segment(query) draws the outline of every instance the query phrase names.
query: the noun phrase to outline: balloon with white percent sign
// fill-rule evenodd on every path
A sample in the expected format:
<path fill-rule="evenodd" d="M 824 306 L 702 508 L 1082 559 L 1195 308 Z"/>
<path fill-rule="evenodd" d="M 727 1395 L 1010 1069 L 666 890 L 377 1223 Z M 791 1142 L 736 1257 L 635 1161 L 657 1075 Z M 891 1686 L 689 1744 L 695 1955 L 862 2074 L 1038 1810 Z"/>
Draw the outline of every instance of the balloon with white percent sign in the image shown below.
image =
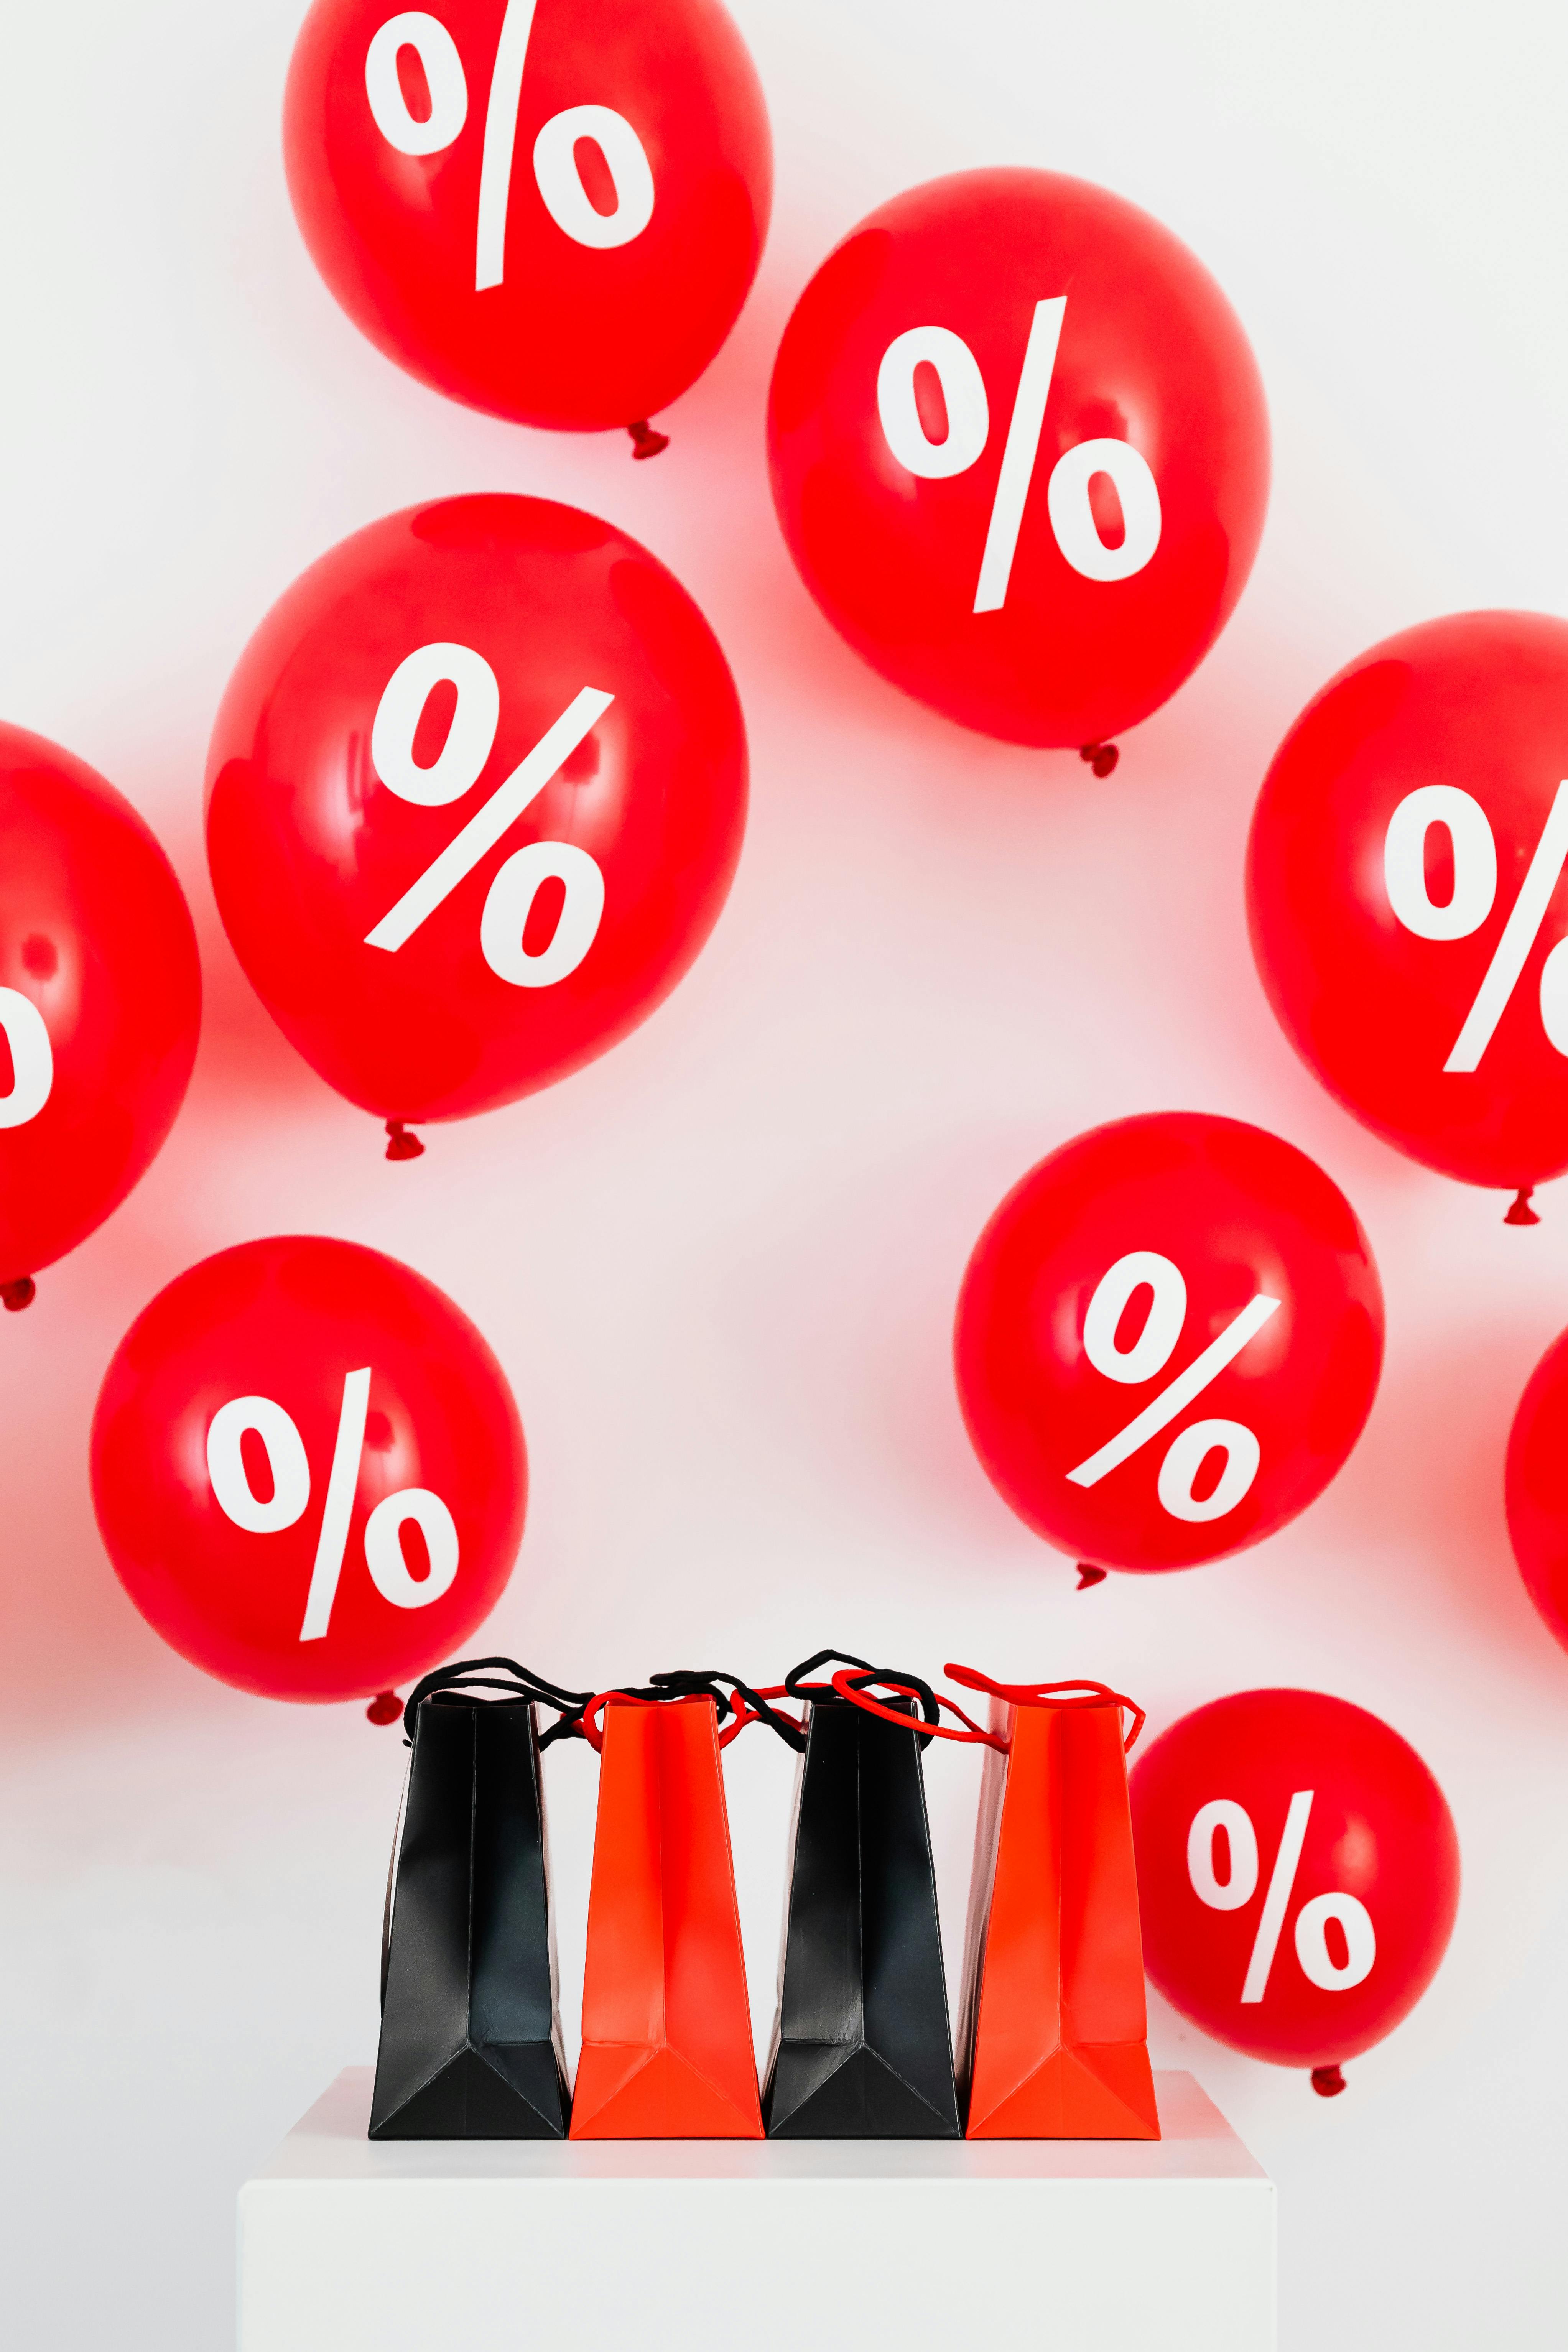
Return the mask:
<path fill-rule="evenodd" d="M 1037 1534 L 1078 1557 L 1081 1581 L 1097 1583 L 1107 1568 L 1150 1571 L 1194 1565 L 1258 1541 L 1311 1502 L 1348 1455 L 1370 1409 L 1382 1361 L 1382 1296 L 1368 1242 L 1348 1202 L 1320 1169 L 1290 1145 L 1243 1123 L 1195 1114 L 1153 1114 L 1090 1131 L 1041 1161 L 1001 1204 L 973 1253 L 959 1302 L 954 1346 L 960 1402 L 979 1459 L 1004 1497 Z"/>
<path fill-rule="evenodd" d="M 1554 1340 L 1531 1376 L 1514 1416 L 1506 1456 L 1505 1497 L 1510 1541 L 1525 1586 L 1548 1629 L 1563 1647 L 1568 1649 L 1568 1332 Z"/>
<path fill-rule="evenodd" d="M 490 759 L 500 722 L 500 688 L 488 662 L 469 646 L 438 644 L 421 646 L 399 663 L 378 704 L 371 735 L 372 764 L 385 788 L 414 805 L 442 806 L 468 793 Z M 493 974 L 517 987 L 551 986 L 576 970 L 594 943 L 605 907 L 604 871 L 588 852 L 569 843 L 537 842 L 510 856 L 489 882 L 479 929 L 481 954 Z M 483 858 L 573 755 L 614 702 L 614 695 L 585 687 L 366 936 L 366 944 L 395 954 Z M 436 761 L 422 766 L 413 751 L 433 691 L 448 685 L 456 695 L 445 742 Z M 530 917 L 542 885 L 552 879 L 561 884 L 562 898 L 548 946 L 532 952 L 526 945 Z"/>
<path fill-rule="evenodd" d="M 1183 2013 L 1230 2045 L 1279 2064 L 1310 2068 L 1314 2087 L 1328 2096 L 1344 2088 L 1340 2065 L 1384 2037 L 1412 2008 L 1440 1965 L 1457 1910 L 1460 1866 L 1455 1829 L 1440 1788 L 1415 1749 L 1376 1717 L 1339 1698 L 1288 1688 L 1239 1693 L 1194 1711 L 1156 1739 L 1133 1767 L 1131 1787 L 1146 1966 L 1151 1978 Z"/>
<path fill-rule="evenodd" d="M 45 1108 L 53 1090 L 54 1070 L 53 1049 L 47 1024 L 32 996 L 16 988 L 0 986 L 0 1044 L 7 1082 L 0 1098 L 0 1128 L 14 1129 L 30 1124 Z"/>
<path fill-rule="evenodd" d="M 202 985 L 195 934 L 181 887 L 162 849 L 139 814 L 102 777 L 57 745 L 17 728 L 0 723 L 0 1306 L 16 1312 L 33 1301 L 36 1274 L 79 1244 L 125 1197 L 158 1153 L 183 1100 L 195 1056 Z"/>
<path fill-rule="evenodd" d="M 285 100 L 285 157 L 293 207 L 314 261 L 344 310 L 381 350 L 424 382 L 474 406 L 529 424 L 571 429 L 628 427 L 639 457 L 666 446 L 646 422 L 706 369 L 735 320 L 759 263 L 771 203 L 771 142 L 761 88 L 738 31 L 717 0 L 437 0 L 433 9 L 400 9 L 390 0 L 316 0 L 297 40 Z"/>
<path fill-rule="evenodd" d="M 1188 1305 L 1185 1281 L 1177 1265 L 1157 1252 L 1140 1249 L 1120 1257 L 1096 1287 L 1084 1318 L 1083 1350 L 1093 1369 L 1117 1382 L 1143 1384 L 1163 1371 L 1180 1341 Z M 1233 1511 L 1250 1489 L 1260 1465 L 1260 1444 L 1253 1429 L 1239 1422 L 1205 1418 L 1188 1423 L 1163 1454 L 1155 1486 L 1160 1506 L 1169 1516 L 1197 1524 L 1224 1517 Z M 1282 1303 L 1259 1292 L 1250 1299 L 1185 1370 L 1092 1454 L 1066 1473 L 1070 1484 L 1089 1489 L 1166 1430 L 1248 1346 Z M 1133 1298 L 1146 1289 L 1149 1295 L 1137 1339 L 1124 1349 L 1117 1338 Z M 1216 1453 L 1222 1463 L 1199 1496 L 1200 1475 Z"/>
<path fill-rule="evenodd" d="M 846 238 L 805 291 L 785 331 L 773 378 L 768 431 L 775 506 L 801 575 L 833 625 L 891 682 L 963 724 L 1015 742 L 1080 749 L 1103 776 L 1115 763 L 1110 737 L 1146 717 L 1178 688 L 1211 646 L 1244 587 L 1262 528 L 1268 478 L 1268 432 L 1261 383 L 1243 331 L 1221 291 L 1193 255 L 1142 211 L 1086 183 L 1032 170 L 989 170 L 931 182 L 882 205 Z"/>
<path fill-rule="evenodd" d="M 418 1155 L 409 1122 L 468 1115 L 514 1100 L 591 1060 L 648 1014 L 693 961 L 721 908 L 739 854 L 747 792 L 744 730 L 731 678 L 714 636 L 678 582 L 635 541 L 593 517 L 542 500 L 496 495 L 447 501 L 388 518 L 345 541 L 305 573 L 261 625 L 237 669 L 216 721 L 208 768 L 207 848 L 219 909 L 243 966 L 284 1032 L 329 1084 L 388 1123 L 390 1158 Z"/>
<path fill-rule="evenodd" d="M 94 1423 L 91 1475 L 100 1526 L 121 1582 L 153 1626 L 187 1658 L 237 1686 L 279 1697 L 332 1699 L 384 1694 L 457 1650 L 489 1612 L 508 1578 L 522 1534 L 527 1461 L 515 1405 L 500 1365 L 474 1326 L 436 1286 L 384 1255 L 336 1240 L 289 1237 L 245 1244 L 202 1262 L 160 1293 L 126 1336 L 105 1378 Z"/>
<path fill-rule="evenodd" d="M 292 1528 L 303 1517 L 313 1496 L 310 1461 L 298 1427 L 283 1407 L 267 1396 L 233 1398 L 215 1413 L 206 1432 L 206 1464 L 213 1494 L 227 1520 L 249 1533 L 270 1534 Z M 401 1609 L 427 1608 L 450 1590 L 458 1570 L 461 1547 L 451 1511 L 439 1496 L 424 1487 L 407 1487 L 384 1495 L 370 1512 L 363 1532 L 363 1559 L 373 1583 L 384 1600 Z M 347 1548 L 350 1520 L 366 1447 L 372 1367 L 351 1370 L 344 1378 L 342 1412 L 321 1509 L 316 1548 L 299 1634 L 301 1643 L 327 1636 Z M 403 1546 L 403 1529 L 412 1523 L 420 1532 L 426 1564 L 421 1576 L 411 1574 Z M 258 1442 L 266 1494 L 257 1493 L 244 1446 L 247 1436 Z"/>
<path fill-rule="evenodd" d="M 1332 1093 L 1374 1131 L 1425 1165 L 1463 1181 L 1514 1192 L 1506 1223 L 1533 1225 L 1532 1187 L 1568 1169 L 1568 623 L 1543 615 L 1504 612 L 1462 614 L 1418 625 L 1372 648 L 1332 679 L 1297 721 L 1270 766 L 1253 820 L 1247 886 L 1254 952 L 1272 1005 L 1292 1044 Z"/>

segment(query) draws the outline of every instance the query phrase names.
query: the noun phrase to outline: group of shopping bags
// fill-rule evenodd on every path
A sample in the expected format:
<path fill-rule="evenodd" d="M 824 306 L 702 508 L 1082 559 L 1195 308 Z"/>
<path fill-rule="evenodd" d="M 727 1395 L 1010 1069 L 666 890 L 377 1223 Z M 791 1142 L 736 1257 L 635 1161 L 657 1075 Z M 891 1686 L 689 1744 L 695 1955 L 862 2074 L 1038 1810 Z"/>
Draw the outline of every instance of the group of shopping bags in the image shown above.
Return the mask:
<path fill-rule="evenodd" d="M 922 1679 L 825 1651 L 763 1691 L 721 1674 L 666 1674 L 641 1688 L 590 1694 L 561 1689 L 504 1658 L 464 1662 L 425 1678 L 405 1713 L 412 1756 L 384 1934 L 382 2029 L 370 2128 L 371 2137 L 762 2138 L 1160 2137 L 1146 2041 L 1144 1986 L 1125 1757 L 1143 1718 L 1132 1703 L 1098 1683 L 1015 1685 L 950 1665 L 949 1678 L 990 1701 L 984 1726 Z M 756 2074 L 721 1754 L 751 1724 L 763 1724 L 800 1753 L 777 2014 L 764 2081 Z M 599 1751 L 601 1774 L 590 1888 L 579 2065 L 570 2089 L 559 2022 L 541 1751 L 570 1736 Z M 955 2068 L 923 1781 L 922 1752 L 936 1736 L 985 1746 Z"/>

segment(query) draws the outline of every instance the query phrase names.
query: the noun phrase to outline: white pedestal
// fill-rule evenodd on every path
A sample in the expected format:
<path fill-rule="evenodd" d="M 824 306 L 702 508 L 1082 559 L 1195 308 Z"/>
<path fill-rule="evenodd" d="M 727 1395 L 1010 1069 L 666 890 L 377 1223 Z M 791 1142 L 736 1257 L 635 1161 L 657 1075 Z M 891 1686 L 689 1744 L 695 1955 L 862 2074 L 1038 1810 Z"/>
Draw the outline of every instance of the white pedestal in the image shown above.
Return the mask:
<path fill-rule="evenodd" d="M 1189 2074 L 1156 2075 L 1163 2140 L 1143 2142 L 367 2142 L 371 2070 L 351 2069 L 305 2116 L 239 2197 L 239 2352 L 688 2352 L 733 2342 L 753 2352 L 867 2352 L 894 2343 L 926 2352 L 1272 2352 L 1276 2343 L 1274 2187 Z"/>

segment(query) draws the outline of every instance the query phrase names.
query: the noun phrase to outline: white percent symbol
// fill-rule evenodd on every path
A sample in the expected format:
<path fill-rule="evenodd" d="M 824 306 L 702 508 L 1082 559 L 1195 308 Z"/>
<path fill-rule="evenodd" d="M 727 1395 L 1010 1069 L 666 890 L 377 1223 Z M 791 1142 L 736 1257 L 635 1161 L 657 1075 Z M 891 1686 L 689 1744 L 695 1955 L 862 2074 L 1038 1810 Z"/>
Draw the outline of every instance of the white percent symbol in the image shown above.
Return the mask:
<path fill-rule="evenodd" d="M 990 435 L 989 405 L 984 381 L 972 350 L 955 332 L 939 326 L 922 326 L 900 333 L 886 349 L 879 369 L 876 401 L 883 435 L 895 458 L 919 478 L 943 479 L 966 471 L 980 459 Z M 1049 477 L 1046 497 L 1051 527 L 1062 556 L 1079 575 L 1100 583 L 1128 579 L 1146 566 L 1159 545 L 1163 515 L 1157 484 L 1143 455 L 1122 438 L 1102 437 L 1074 444 L 1060 456 Z M 1003 609 L 1039 445 L 1068 298 L 1037 300 L 1033 311 L 972 607 L 976 614 Z M 1109 546 L 1102 538 L 1089 500 L 1090 483 L 1099 474 L 1110 478 L 1121 504 L 1124 532 L 1120 545 Z M 922 365 L 935 372 L 948 423 L 944 439 L 932 441 L 921 413 L 915 375 Z"/>
<path fill-rule="evenodd" d="M 1084 1352 L 1096 1370 L 1116 1382 L 1141 1386 L 1163 1371 L 1178 1344 L 1187 1311 L 1185 1278 L 1172 1260 L 1156 1252 L 1137 1249 L 1116 1261 L 1100 1281 L 1085 1315 Z M 1164 1454 L 1156 1483 L 1159 1500 L 1169 1516 L 1196 1524 L 1222 1517 L 1239 1504 L 1253 1485 L 1260 1462 L 1259 1443 L 1253 1430 L 1233 1420 L 1215 1418 L 1195 1421 L 1177 1434 Z M 1251 1342 L 1281 1302 L 1259 1292 L 1197 1358 L 1104 1445 L 1066 1474 L 1070 1483 L 1091 1488 L 1167 1428 Z M 1130 1347 L 1120 1346 L 1121 1321 L 1136 1296 L 1146 1287 L 1151 1295 L 1141 1329 Z M 1218 1479 L 1201 1499 L 1194 1492 L 1203 1465 L 1216 1450 L 1226 1456 Z"/>
<path fill-rule="evenodd" d="M 500 721 L 500 690 L 491 667 L 477 651 L 455 643 L 438 642 L 421 646 L 400 662 L 381 696 L 372 730 L 371 754 L 377 773 L 394 795 L 419 806 L 445 805 L 463 796 L 477 781 L 490 755 Z M 587 852 L 571 844 L 548 841 L 531 844 L 508 857 L 491 880 L 481 918 L 480 951 L 496 976 L 519 987 L 546 987 L 568 976 L 584 959 L 599 929 L 605 899 L 603 870 Z M 510 828 L 612 705 L 612 694 L 585 687 L 367 936 L 364 944 L 390 952 L 397 951 Z M 415 739 L 430 693 L 442 682 L 456 688 L 456 703 L 439 755 L 426 766 L 414 760 Z M 563 897 L 552 938 L 539 952 L 526 952 L 522 938 L 539 887 L 552 877 L 563 884 Z"/>
<path fill-rule="evenodd" d="M 1495 901 L 1498 879 L 1497 846 L 1486 812 L 1471 794 L 1454 785 L 1426 785 L 1407 793 L 1394 810 L 1384 835 L 1384 874 L 1390 907 L 1402 926 L 1422 939 L 1444 942 L 1471 936 L 1487 920 Z M 1551 810 L 1475 999 L 1443 1067 L 1448 1073 L 1472 1073 L 1478 1068 L 1521 974 L 1568 857 L 1568 781 L 1559 782 Z M 1538 995 L 1543 1030 L 1554 1050 L 1568 1056 L 1568 940 L 1560 940 L 1551 949 L 1541 970 Z M 1426 869 L 1426 835 L 1435 824 L 1447 830 L 1453 878 L 1451 898 L 1439 905 L 1430 898 Z"/>
<path fill-rule="evenodd" d="M 273 1399 L 253 1395 L 233 1399 L 219 1409 L 208 1427 L 205 1453 L 209 1479 L 218 1506 L 233 1524 L 251 1534 L 265 1535 L 289 1528 L 302 1517 L 310 1501 L 311 1475 L 303 1441 L 291 1416 Z M 410 1487 L 387 1495 L 373 1508 L 365 1527 L 363 1546 L 371 1580 L 383 1598 L 397 1608 L 413 1609 L 429 1605 L 447 1592 L 457 1577 L 460 1554 L 457 1529 L 447 1503 L 428 1489 Z M 338 1429 L 300 1639 L 305 1643 L 326 1636 L 345 1556 L 363 1447 L 372 1371 L 366 1367 L 346 1374 Z M 273 1486 L 270 1497 L 258 1498 L 244 1458 L 243 1439 L 253 1433 L 266 1454 Z M 428 1558 L 428 1574 L 417 1580 L 410 1573 L 403 1549 L 402 1529 L 410 1521 L 421 1528 Z"/>
<path fill-rule="evenodd" d="M 14 988 L 0 986 L 0 1024 L 11 1066 L 9 1087 L 0 1096 L 0 1129 L 19 1128 L 37 1117 L 47 1103 L 53 1088 L 54 1066 L 51 1040 L 42 1014 L 30 998 Z"/>
<path fill-rule="evenodd" d="M 577 245 L 606 250 L 629 243 L 646 228 L 654 210 L 655 188 L 647 155 L 635 129 L 621 113 L 598 104 L 582 104 L 559 111 L 546 121 L 535 139 L 531 163 L 541 196 L 556 226 Z M 370 110 L 381 135 L 399 152 L 418 157 L 442 152 L 453 144 L 467 123 L 469 98 L 461 58 L 450 32 L 438 18 L 421 10 L 395 14 L 378 28 L 367 47 L 363 75 Z M 503 284 L 506 230 L 523 72 L 537 0 L 508 0 L 491 72 L 483 142 L 476 236 L 475 289 L 483 291 Z M 615 209 L 603 213 L 592 203 L 577 164 L 576 149 L 585 140 L 597 147 L 616 193 Z M 399 76 L 399 57 L 405 48 L 417 55 L 428 94 L 429 114 L 413 115 Z"/>
<path fill-rule="evenodd" d="M 1258 1845 L 1253 1823 L 1244 1807 L 1231 1799 L 1215 1799 L 1200 1807 L 1190 1824 L 1186 1855 L 1189 1881 L 1200 1900 L 1210 1908 L 1226 1911 L 1242 1909 L 1256 1893 L 1259 1875 Z M 1365 1980 L 1376 1958 L 1376 1937 L 1370 1914 L 1358 1897 L 1337 1890 L 1310 1898 L 1298 1911 L 1293 1934 L 1297 1959 L 1310 1983 L 1326 1991 L 1348 1990 Z M 1310 1790 L 1293 1792 L 1260 1913 L 1240 1997 L 1243 2005 L 1262 2002 L 1294 1890 L 1314 1795 Z M 1219 1879 L 1215 1867 L 1215 1835 L 1223 1831 L 1228 1851 L 1226 1878 Z M 1338 1925 L 1346 1956 L 1337 1960 L 1329 1948 L 1325 1931 L 1331 1921 Z"/>

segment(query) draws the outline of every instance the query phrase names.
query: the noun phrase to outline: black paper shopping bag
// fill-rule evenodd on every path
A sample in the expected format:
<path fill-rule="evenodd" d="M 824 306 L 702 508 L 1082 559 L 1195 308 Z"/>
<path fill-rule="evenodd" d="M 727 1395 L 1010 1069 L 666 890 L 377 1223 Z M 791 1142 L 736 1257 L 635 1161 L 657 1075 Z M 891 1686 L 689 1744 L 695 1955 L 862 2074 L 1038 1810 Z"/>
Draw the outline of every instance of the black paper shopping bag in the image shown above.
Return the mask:
<path fill-rule="evenodd" d="M 921 1720 L 936 1720 L 936 1703 L 916 1677 L 883 1675 L 857 1659 L 845 1661 L 867 1685 L 890 1691 L 889 1712 L 910 1717 L 907 1725 L 865 1712 L 824 1684 L 804 1679 L 838 1654 L 826 1651 L 795 1669 L 783 1688 L 807 1707 L 807 1736 L 798 1782 L 777 2018 L 762 2105 L 767 2136 L 807 2137 L 959 2137 L 960 2130 L 935 1887 L 922 1777 Z"/>
<path fill-rule="evenodd" d="M 426 1677 L 413 1691 L 405 1716 L 413 1752 L 384 1945 L 382 2026 L 370 2127 L 374 2138 L 561 2137 L 566 2134 L 570 2107 L 559 2021 L 540 1759 L 542 1748 L 575 1725 L 587 1696 L 546 1685 L 508 1659 L 463 1662 Z M 556 1722 L 540 1737 L 537 1706 L 555 1709 Z"/>

